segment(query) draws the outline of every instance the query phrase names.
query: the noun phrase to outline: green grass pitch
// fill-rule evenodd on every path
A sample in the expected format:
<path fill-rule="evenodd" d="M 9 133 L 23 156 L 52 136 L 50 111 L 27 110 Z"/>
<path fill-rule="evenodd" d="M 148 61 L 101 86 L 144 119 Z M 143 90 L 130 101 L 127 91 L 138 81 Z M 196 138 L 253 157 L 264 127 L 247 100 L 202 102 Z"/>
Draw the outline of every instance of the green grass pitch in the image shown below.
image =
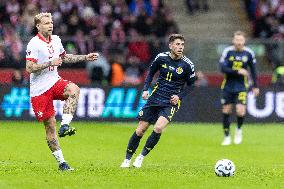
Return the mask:
<path fill-rule="evenodd" d="M 244 128 L 244 142 L 240 145 L 233 145 L 225 147 L 220 146 L 222 136 L 221 124 L 196 124 L 192 123 L 184 124 L 173 123 L 163 134 L 160 141 L 156 147 L 145 159 L 141 169 L 123 169 L 119 167 L 124 158 L 127 143 L 135 128 L 137 123 L 130 123 L 72 122 L 78 131 L 75 136 L 62 138 L 60 142 L 65 158 L 76 171 L 70 172 L 58 172 L 57 165 L 48 148 L 45 141 L 45 133 L 42 124 L 35 122 L 21 122 L 1 121 L 0 126 L 0 189 L 37 189 L 41 188 L 48 189 L 62 188 L 66 189 L 111 188 L 198 188 L 210 188 L 252 189 L 269 188 L 274 189 L 284 187 L 284 128 L 279 124 L 246 124 Z M 214 172 L 214 166 L 217 160 L 224 158 L 232 160 L 236 166 L 235 177 L 217 177 Z M 150 126 L 137 151 L 139 153 L 152 129 Z"/>

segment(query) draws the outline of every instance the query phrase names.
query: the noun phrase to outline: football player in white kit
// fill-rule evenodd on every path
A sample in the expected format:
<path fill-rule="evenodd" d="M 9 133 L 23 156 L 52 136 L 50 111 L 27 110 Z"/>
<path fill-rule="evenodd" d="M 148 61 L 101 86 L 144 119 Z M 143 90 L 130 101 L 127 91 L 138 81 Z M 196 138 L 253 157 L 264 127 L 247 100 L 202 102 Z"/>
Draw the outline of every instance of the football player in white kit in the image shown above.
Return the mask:
<path fill-rule="evenodd" d="M 54 156 L 59 164 L 59 170 L 73 170 L 65 161 L 60 147 L 56 133 L 56 128 L 55 111 L 53 105 L 53 100 L 60 100 L 65 101 L 62 118 L 61 126 L 58 132 L 58 136 L 62 137 L 75 134 L 75 129 L 69 126 L 77 106 L 80 90 L 77 85 L 69 81 L 63 79 L 58 75 L 57 68 L 59 66 L 63 63 L 73 63 L 85 61 L 93 61 L 98 59 L 98 53 L 91 53 L 87 55 L 80 55 L 66 54 L 60 39 L 57 35 L 52 35 L 53 25 L 52 17 L 51 13 L 41 13 L 35 16 L 34 21 L 38 31 L 38 34 L 31 39 L 27 46 L 26 55 L 26 69 L 30 74 L 30 93 L 33 110 L 38 121 L 43 121 L 45 126 L 47 143 Z"/>

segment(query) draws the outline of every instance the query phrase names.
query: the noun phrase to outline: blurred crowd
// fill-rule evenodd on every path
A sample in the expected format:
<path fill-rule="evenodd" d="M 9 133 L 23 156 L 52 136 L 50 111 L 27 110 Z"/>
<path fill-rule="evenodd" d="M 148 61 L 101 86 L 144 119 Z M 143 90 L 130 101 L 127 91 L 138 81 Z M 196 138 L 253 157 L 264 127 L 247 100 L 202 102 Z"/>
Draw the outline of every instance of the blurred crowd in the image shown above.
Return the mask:
<path fill-rule="evenodd" d="M 254 37 L 259 38 L 271 38 L 277 40 L 283 40 L 284 38 L 284 0 L 244 0 L 249 19 L 253 22 L 254 32 Z"/>
<path fill-rule="evenodd" d="M 195 13 L 205 11 L 206 13 L 209 9 L 209 5 L 208 0 L 185 0 L 185 3 L 187 7 L 188 12 L 190 15 L 194 15 Z"/>
<path fill-rule="evenodd" d="M 265 39 L 269 38 L 272 43 L 265 43 L 267 53 L 267 57 L 268 61 L 271 65 L 274 72 L 277 72 L 278 68 L 284 66 L 284 42 L 283 44 L 284 38 L 284 0 L 244 0 L 249 19 L 252 21 L 253 24 L 254 38 Z"/>
<path fill-rule="evenodd" d="M 114 85 L 120 85 L 123 83 L 138 84 L 142 83 L 145 76 L 145 71 L 151 61 L 160 51 L 164 51 L 167 47 L 162 39 L 169 34 L 178 32 L 177 26 L 169 9 L 162 0 L 60 0 L 11 0 L 7 1 L 0 1 L 0 67 L 8 67 L 21 68 L 25 67 L 25 52 L 26 44 L 37 32 L 33 22 L 34 16 L 40 12 L 52 12 L 54 24 L 54 29 L 53 33 L 61 37 L 66 51 L 73 54 L 85 54 L 95 51 L 101 54 L 99 61 L 95 64 L 91 62 L 86 63 L 65 65 L 65 67 L 86 68 L 90 77 L 93 82 L 105 83 L 109 82 Z"/>

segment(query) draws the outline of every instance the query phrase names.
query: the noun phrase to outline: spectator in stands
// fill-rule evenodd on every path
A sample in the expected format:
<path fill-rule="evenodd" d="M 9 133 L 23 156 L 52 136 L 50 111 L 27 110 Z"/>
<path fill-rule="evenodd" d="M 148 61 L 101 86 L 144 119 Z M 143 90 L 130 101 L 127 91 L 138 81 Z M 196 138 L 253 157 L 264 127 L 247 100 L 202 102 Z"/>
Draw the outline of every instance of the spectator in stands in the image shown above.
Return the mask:
<path fill-rule="evenodd" d="M 272 65 L 273 69 L 283 64 L 283 47 L 282 43 L 277 42 L 284 39 L 284 0 L 263 0 L 253 1 L 245 0 L 246 5 L 249 17 L 253 20 L 254 37 L 258 38 L 267 39 L 267 38 L 272 39 L 273 43 L 266 44 L 267 53 L 267 57 L 269 61 Z"/>
<path fill-rule="evenodd" d="M 95 61 L 90 61 L 86 63 L 86 66 L 87 72 L 92 83 L 92 84 L 103 85 L 107 85 L 111 67 L 110 66 L 108 61 L 104 56 L 101 52 L 99 58 Z"/>
<path fill-rule="evenodd" d="M 125 33 L 123 29 L 120 21 L 119 20 L 115 20 L 112 27 L 111 36 L 112 45 L 114 49 L 123 49 L 126 39 Z"/>
<path fill-rule="evenodd" d="M 83 28 L 82 23 L 84 22 L 80 19 L 79 15 L 78 10 L 75 6 L 72 10 L 71 14 L 68 16 L 67 25 L 67 35 L 73 35 L 79 30 Z"/>
<path fill-rule="evenodd" d="M 12 85 L 26 85 L 28 83 L 26 79 L 25 79 L 21 70 L 19 69 L 14 69 L 12 77 Z"/>
<path fill-rule="evenodd" d="M 13 14 L 18 14 L 20 11 L 20 5 L 18 1 L 16 0 L 9 0 L 8 2 L 7 0 L 6 7 L 6 13 L 10 15 Z"/>
<path fill-rule="evenodd" d="M 76 46 L 76 49 L 78 49 L 78 53 L 81 54 L 86 54 L 87 50 L 89 52 L 87 48 L 87 42 L 84 34 L 82 30 L 77 30 L 74 37 L 74 41 Z"/>
<path fill-rule="evenodd" d="M 128 61 L 125 66 L 125 78 L 124 83 L 127 85 L 138 85 L 142 83 L 144 78 L 143 77 L 144 70 L 145 70 L 142 65 L 143 65 L 138 57 L 131 55 L 128 59 Z"/>
<path fill-rule="evenodd" d="M 136 25 L 137 32 L 140 33 L 140 34 L 145 36 L 146 35 L 150 35 L 153 31 L 152 27 L 153 23 L 153 19 L 152 17 L 148 17 L 145 11 L 143 11 L 145 10 L 141 11 L 137 18 Z"/>
<path fill-rule="evenodd" d="M 249 20 L 253 21 L 254 19 L 255 21 L 255 14 L 257 6 L 257 1 L 247 0 L 243 0 L 244 2 L 247 13 Z"/>
<path fill-rule="evenodd" d="M 152 7 L 150 1 L 151 0 L 127 0 L 128 6 L 130 13 L 136 16 L 140 14 L 143 11 L 145 11 L 148 16 L 151 16 L 152 14 Z"/>
<path fill-rule="evenodd" d="M 167 51 L 167 48 L 162 48 L 162 46 L 161 42 L 155 35 L 151 35 L 151 37 L 149 39 L 150 43 L 149 41 L 150 55 L 150 60 L 153 61 L 157 55 L 161 52 Z"/>
<path fill-rule="evenodd" d="M 134 44 L 128 43 L 127 39 L 131 38 L 131 31 L 136 30 L 141 35 L 147 37 L 150 35 L 155 35 L 158 37 L 164 37 L 170 32 L 174 33 L 176 25 L 168 9 L 162 0 L 102 0 L 98 1 L 86 0 L 82 1 L 76 0 L 72 1 L 68 0 L 57 1 L 49 0 L 29 0 L 25 1 L 17 0 L 12 0 L 8 1 L 0 1 L 0 17 L 3 21 L 0 25 L 0 39 L 5 39 L 5 59 L 1 58 L 1 47 L 0 50 L 0 61 L 5 60 L 6 67 L 11 67 L 12 65 L 9 59 L 13 58 L 12 61 L 17 62 L 24 58 L 23 49 L 21 47 L 28 39 L 36 33 L 33 19 L 35 15 L 41 11 L 47 11 L 52 12 L 54 24 L 54 34 L 67 36 L 62 42 L 70 47 L 69 51 L 80 53 L 80 52 L 98 50 L 108 57 L 120 50 L 130 49 L 136 51 L 134 55 L 138 57 L 142 62 L 147 63 L 150 61 L 149 45 L 145 38 L 141 38 Z M 76 67 L 83 64 L 72 64 L 67 67 Z M 16 38 L 11 35 L 17 33 Z"/>
<path fill-rule="evenodd" d="M 27 4 L 23 10 L 22 18 L 23 20 L 23 24 L 24 22 L 26 27 L 25 31 L 28 33 L 23 35 L 29 35 L 34 31 L 35 31 L 34 23 L 34 19 L 33 19 L 35 16 L 39 11 L 36 5 L 34 4 Z"/>
<path fill-rule="evenodd" d="M 7 56 L 6 58 L 5 53 L 6 55 L 4 45 L 0 44 L 0 67 L 5 67 L 8 65 L 4 63 L 8 62 L 7 61 Z"/>
<path fill-rule="evenodd" d="M 111 86 L 115 86 L 114 87 L 123 85 L 124 83 L 125 77 L 122 63 L 123 61 L 123 57 L 121 55 L 117 55 L 111 62 L 111 67 L 110 82 Z"/>
<path fill-rule="evenodd" d="M 172 14 L 170 13 L 168 14 L 166 14 L 165 17 L 165 23 L 167 30 L 166 29 L 166 34 L 167 36 L 173 33 L 179 33 L 179 30 L 177 25 Z"/>
<path fill-rule="evenodd" d="M 270 38 L 275 35 L 278 35 L 284 23 L 284 1 L 282 0 L 260 0 L 258 1 L 246 1 L 247 10 L 250 17 L 254 19 L 254 37 L 261 38 Z"/>
<path fill-rule="evenodd" d="M 207 12 L 209 9 L 209 7 L 208 0 L 186 0 L 185 2 L 187 6 L 189 14 L 193 14 L 197 11 L 198 11 L 202 8 L 203 10 Z"/>
<path fill-rule="evenodd" d="M 128 56 L 135 56 L 140 59 L 138 60 L 142 62 L 145 64 L 147 64 L 150 60 L 150 48 L 148 42 L 142 37 L 144 36 L 139 35 L 135 29 L 131 29 L 130 34 L 130 41 L 128 45 Z"/>

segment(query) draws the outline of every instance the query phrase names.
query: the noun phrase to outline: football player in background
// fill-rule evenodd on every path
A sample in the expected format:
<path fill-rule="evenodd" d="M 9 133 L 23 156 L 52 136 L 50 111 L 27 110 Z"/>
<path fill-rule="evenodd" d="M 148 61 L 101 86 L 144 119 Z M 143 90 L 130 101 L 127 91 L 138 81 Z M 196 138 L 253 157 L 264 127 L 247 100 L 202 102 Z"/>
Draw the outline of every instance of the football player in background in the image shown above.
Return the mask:
<path fill-rule="evenodd" d="M 249 87 L 248 79 L 249 75 L 248 68 L 250 68 L 252 83 L 252 91 L 255 96 L 258 96 L 259 90 L 257 86 L 256 61 L 254 52 L 249 48 L 245 46 L 246 39 L 245 38 L 245 33 L 241 31 L 236 31 L 233 36 L 233 41 L 232 39 L 233 46 L 225 48 L 220 59 L 220 63 L 221 71 L 224 75 L 224 79 L 221 86 L 222 91 L 221 104 L 222 102 L 223 123 L 224 135 L 224 139 L 221 145 L 231 145 L 230 128 L 230 116 L 232 112 L 233 104 L 236 104 L 237 123 L 237 127 L 235 131 L 234 143 L 239 145 L 242 141 L 242 127 L 246 113 L 246 108 L 247 94 Z"/>
<path fill-rule="evenodd" d="M 56 133 L 56 128 L 55 111 L 53 105 L 53 100 L 60 100 L 65 101 L 60 129 L 59 129 L 58 134 L 61 138 L 67 135 L 71 136 L 71 135 L 75 134 L 75 129 L 69 126 L 77 106 L 80 90 L 77 85 L 69 81 L 63 79 L 58 75 L 57 68 L 63 63 L 73 63 L 85 61 L 93 61 L 98 59 L 98 53 L 91 53 L 87 55 L 80 55 L 66 54 L 60 39 L 58 35 L 52 35 L 53 25 L 52 17 L 51 13 L 41 13 L 36 15 L 34 19 L 35 25 L 39 33 L 31 39 L 27 46 L 26 55 L 26 69 L 30 74 L 30 92 L 32 108 L 38 121 L 43 121 L 45 126 L 47 143 L 53 155 L 59 163 L 59 170 L 74 170 L 65 162 L 58 140 Z"/>

